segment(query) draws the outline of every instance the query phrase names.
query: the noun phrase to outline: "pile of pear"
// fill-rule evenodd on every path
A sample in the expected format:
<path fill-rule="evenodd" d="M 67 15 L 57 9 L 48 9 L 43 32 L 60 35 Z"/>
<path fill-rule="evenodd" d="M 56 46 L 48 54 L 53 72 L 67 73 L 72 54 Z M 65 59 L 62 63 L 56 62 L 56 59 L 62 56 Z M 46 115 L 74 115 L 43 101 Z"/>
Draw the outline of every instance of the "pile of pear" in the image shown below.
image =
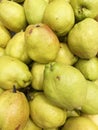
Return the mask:
<path fill-rule="evenodd" d="M 98 1 L 78 0 L 11 0 L 0 0 L 0 130 L 98 130 L 98 20 Z"/>

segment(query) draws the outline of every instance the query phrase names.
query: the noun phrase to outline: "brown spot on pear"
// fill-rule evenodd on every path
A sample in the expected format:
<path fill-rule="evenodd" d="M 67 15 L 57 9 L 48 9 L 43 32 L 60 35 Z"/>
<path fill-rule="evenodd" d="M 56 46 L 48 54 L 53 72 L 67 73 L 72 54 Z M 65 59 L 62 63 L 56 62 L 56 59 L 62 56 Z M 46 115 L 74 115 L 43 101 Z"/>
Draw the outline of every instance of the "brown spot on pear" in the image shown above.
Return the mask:
<path fill-rule="evenodd" d="M 59 40 L 55 33 L 49 28 L 50 27 L 44 24 L 40 23 L 38 24 L 32 25 L 28 25 L 25 31 L 25 37 L 27 49 L 27 52 L 30 58 L 35 61 L 41 63 L 47 63 L 53 61 L 55 59 L 60 48 Z"/>

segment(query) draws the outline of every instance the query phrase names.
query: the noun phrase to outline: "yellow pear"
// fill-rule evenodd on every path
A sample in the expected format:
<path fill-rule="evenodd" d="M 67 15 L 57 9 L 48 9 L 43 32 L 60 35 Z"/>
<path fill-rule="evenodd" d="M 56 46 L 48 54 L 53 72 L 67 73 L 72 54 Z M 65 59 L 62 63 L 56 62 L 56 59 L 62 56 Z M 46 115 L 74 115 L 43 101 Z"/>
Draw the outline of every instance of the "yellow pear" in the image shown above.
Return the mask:
<path fill-rule="evenodd" d="M 33 101 L 32 99 L 29 103 L 30 107 L 30 114 L 31 118 L 34 122 L 37 125 L 42 128 L 54 128 L 62 126 L 65 123 L 67 115 L 66 114 L 66 110 L 64 110 L 54 105 L 47 99 L 43 93 L 38 93 L 40 94 L 36 94 L 33 99 Z"/>
<path fill-rule="evenodd" d="M 25 29 L 27 23 L 24 10 L 23 6 L 13 1 L 7 1 L 9 0 L 2 2 L 0 2 L 0 20 L 4 25 L 5 27 L 14 32 L 18 32 L 24 29 Z"/>
<path fill-rule="evenodd" d="M 29 107 L 28 102 L 24 94 L 23 93 L 16 90 L 15 91 L 15 87 L 13 90 L 8 90 L 4 91 L 1 95 L 0 93 L 0 129 L 5 130 L 22 130 L 24 128 L 29 117 Z"/>

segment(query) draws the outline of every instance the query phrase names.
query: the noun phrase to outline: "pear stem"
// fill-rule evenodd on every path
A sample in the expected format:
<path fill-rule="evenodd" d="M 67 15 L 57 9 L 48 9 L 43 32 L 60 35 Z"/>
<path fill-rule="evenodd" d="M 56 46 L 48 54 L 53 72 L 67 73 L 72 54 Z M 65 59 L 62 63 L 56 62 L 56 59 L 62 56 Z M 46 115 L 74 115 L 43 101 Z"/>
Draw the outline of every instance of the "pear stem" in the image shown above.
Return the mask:
<path fill-rule="evenodd" d="M 14 84 L 13 89 L 13 93 L 16 93 L 16 88 Z"/>

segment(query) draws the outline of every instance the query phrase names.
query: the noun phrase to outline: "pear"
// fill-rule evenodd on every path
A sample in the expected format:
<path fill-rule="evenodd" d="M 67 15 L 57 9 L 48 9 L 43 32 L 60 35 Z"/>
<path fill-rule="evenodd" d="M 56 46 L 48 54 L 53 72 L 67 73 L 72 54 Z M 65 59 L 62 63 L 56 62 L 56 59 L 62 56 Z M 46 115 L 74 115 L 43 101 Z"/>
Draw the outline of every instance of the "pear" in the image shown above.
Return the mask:
<path fill-rule="evenodd" d="M 39 92 L 39 94 L 36 94 L 33 99 L 33 101 L 32 99 L 29 103 L 30 109 L 30 114 L 31 118 L 34 122 L 37 125 L 42 128 L 54 128 L 59 127 L 65 123 L 67 117 L 66 112 L 66 110 L 64 110 L 52 104 L 45 96 L 43 92 Z"/>
<path fill-rule="evenodd" d="M 87 80 L 89 80 L 93 81 L 98 79 L 98 58 L 96 57 L 94 57 L 87 60 L 88 59 L 81 59 L 81 58 L 76 62 L 75 67 L 80 70 Z"/>
<path fill-rule="evenodd" d="M 29 116 L 29 118 L 23 130 L 42 130 L 42 128 L 38 127 L 33 121 Z"/>
<path fill-rule="evenodd" d="M 12 90 L 6 90 L 1 94 L 0 95 L 0 129 L 5 130 L 23 130 L 23 128 L 24 128 L 29 117 L 29 107 L 28 102 L 24 94 L 24 93 L 18 91 L 14 89 Z"/>
<path fill-rule="evenodd" d="M 69 110 L 77 109 L 81 109 L 81 106 L 84 104 L 86 96 L 87 90 L 87 85 L 86 80 L 82 73 L 77 69 L 74 67 L 70 65 L 66 65 L 62 63 L 53 62 L 48 64 L 45 67 L 44 76 L 43 85 L 43 89 L 46 96 L 49 100 L 50 100 L 56 105 L 62 108 Z"/>
<path fill-rule="evenodd" d="M 74 12 L 71 5 L 65 0 L 54 0 L 50 2 L 47 6 L 44 12 L 43 19 L 43 23 L 47 24 L 58 36 L 64 36 L 70 31 L 73 26 L 75 22 Z"/>
<path fill-rule="evenodd" d="M 26 16 L 26 18 L 29 24 L 35 24 L 43 22 L 42 21 L 43 16 L 44 12 L 45 9 L 48 4 L 49 3 L 45 0 L 35 0 L 37 1 L 33 0 L 25 0 L 24 4 L 24 8 Z"/>
<path fill-rule="evenodd" d="M 88 114 L 83 114 L 82 116 L 89 118 L 92 122 L 93 120 L 93 123 L 95 123 L 98 129 L 98 114 L 90 114 L 92 115 Z"/>
<path fill-rule="evenodd" d="M 75 16 L 76 20 L 77 21 L 81 21 L 86 18 L 95 18 L 98 14 L 98 0 L 93 0 L 95 1 L 90 0 L 92 1 L 84 0 L 70 0 L 70 3 L 74 11 Z"/>
<path fill-rule="evenodd" d="M 98 99 L 97 101 L 98 97 L 98 85 L 97 87 L 95 83 L 91 81 L 87 81 L 87 95 L 85 101 L 85 102 L 82 107 L 81 110 L 84 114 L 98 114 Z"/>
<path fill-rule="evenodd" d="M 14 32 L 18 32 L 24 29 L 25 29 L 27 23 L 24 10 L 23 6 L 13 1 L 6 1 L 2 2 L 1 0 L 0 5 L 0 20 L 4 25 L 5 27 Z"/>
<path fill-rule="evenodd" d="M 8 42 L 11 38 L 11 34 L 10 33 L 1 23 L 0 25 L 0 47 L 5 48 Z"/>
<path fill-rule="evenodd" d="M 72 65 L 77 62 L 78 58 L 79 57 L 74 56 L 72 52 L 70 50 L 67 44 L 62 42 L 60 44 L 60 49 L 56 57 L 55 61 L 57 62 L 64 63 L 66 65 Z"/>
<path fill-rule="evenodd" d="M 98 79 L 97 79 L 93 81 L 92 82 L 96 84 L 97 87 L 98 85 Z"/>
<path fill-rule="evenodd" d="M 31 70 L 32 78 L 32 84 L 31 84 L 34 89 L 37 90 L 43 90 L 43 81 L 44 77 L 43 79 L 44 75 L 44 72 L 45 64 L 42 64 L 35 62 L 32 64 Z"/>
<path fill-rule="evenodd" d="M 5 49 L 1 47 L 0 48 L 0 56 L 7 55 L 5 53 Z"/>
<path fill-rule="evenodd" d="M 55 33 L 46 25 L 42 23 L 38 23 L 40 24 L 28 25 L 25 31 L 25 39 L 27 48 L 27 52 L 30 58 L 35 61 L 39 63 L 47 63 L 53 61 L 55 59 L 60 48 L 59 40 Z"/>
<path fill-rule="evenodd" d="M 72 52 L 73 54 L 78 56 L 79 57 L 83 59 L 89 59 L 95 57 L 98 51 L 98 43 L 97 45 L 98 41 L 98 22 L 92 18 L 85 18 L 85 19 L 75 24 L 73 28 L 71 30 L 68 35 L 68 44 L 69 48 Z"/>
<path fill-rule="evenodd" d="M 26 43 L 25 42 L 24 31 L 19 31 L 21 32 L 16 33 L 9 41 L 5 49 L 5 51 L 6 55 L 17 58 L 27 64 L 29 64 L 31 60 L 28 55 L 26 49 L 26 44 L 25 46 Z"/>
<path fill-rule="evenodd" d="M 24 87 L 23 88 L 28 86 L 31 82 L 32 78 L 31 72 L 29 70 L 28 66 L 24 63 L 17 59 L 9 56 L 3 55 L 5 56 L 1 56 L 0 59 L 0 87 L 4 89 L 9 89 L 13 88 L 13 84 L 14 86 L 15 84 L 16 88 L 20 88 Z"/>
<path fill-rule="evenodd" d="M 78 110 L 68 110 L 67 113 L 67 118 L 71 117 L 75 117 L 80 116 L 80 111 Z"/>
<path fill-rule="evenodd" d="M 74 117 L 68 118 L 68 119 L 64 125 L 61 130 L 97 130 L 97 126 L 89 119 L 85 117 L 79 116 L 81 117 Z"/>

